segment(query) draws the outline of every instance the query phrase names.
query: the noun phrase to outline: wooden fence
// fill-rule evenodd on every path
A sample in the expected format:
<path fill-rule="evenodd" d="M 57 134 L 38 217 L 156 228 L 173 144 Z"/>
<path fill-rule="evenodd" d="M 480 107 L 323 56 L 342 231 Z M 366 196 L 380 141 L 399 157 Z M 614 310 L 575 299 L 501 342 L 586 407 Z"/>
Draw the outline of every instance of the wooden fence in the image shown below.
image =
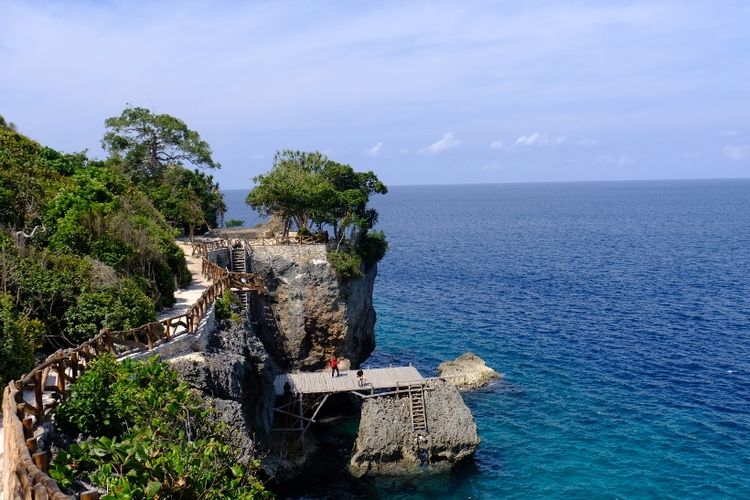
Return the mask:
<path fill-rule="evenodd" d="M 226 290 L 235 289 L 246 291 L 265 292 L 265 284 L 262 278 L 250 273 L 233 273 L 208 260 L 208 252 L 227 247 L 232 242 L 219 240 L 193 246 L 193 255 L 202 255 L 202 274 L 213 282 L 184 314 L 154 322 L 126 331 L 114 332 L 104 329 L 92 338 L 75 348 L 59 350 L 18 380 L 10 382 L 3 391 L 4 439 L 4 470 L 0 471 L 3 489 L 8 498 L 39 499 L 70 499 L 47 474 L 50 456 L 47 451 L 37 450 L 38 438 L 46 432 L 43 426 L 52 410 L 67 397 L 70 386 L 84 372 L 95 357 L 103 353 L 111 353 L 118 357 L 151 350 L 182 335 L 195 332 L 211 306 Z M 95 490 L 81 494 L 81 499 L 96 500 L 99 496 Z"/>

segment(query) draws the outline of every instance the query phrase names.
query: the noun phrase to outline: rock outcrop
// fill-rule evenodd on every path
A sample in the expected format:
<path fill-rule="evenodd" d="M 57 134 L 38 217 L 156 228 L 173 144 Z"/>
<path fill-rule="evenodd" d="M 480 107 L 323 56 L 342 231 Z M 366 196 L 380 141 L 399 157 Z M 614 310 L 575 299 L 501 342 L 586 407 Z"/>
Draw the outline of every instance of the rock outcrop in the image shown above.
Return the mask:
<path fill-rule="evenodd" d="M 204 393 L 208 402 L 215 410 L 218 418 L 227 425 L 230 443 L 240 452 L 240 463 L 245 464 L 254 457 L 256 446 L 255 437 L 270 434 L 271 414 L 274 397 L 272 387 L 275 370 L 262 345 L 253 332 L 250 324 L 238 324 L 224 321 L 221 329 L 214 331 L 209 335 L 206 352 L 194 352 L 169 359 L 170 366 L 192 387 Z"/>
<path fill-rule="evenodd" d="M 356 476 L 383 474 L 401 475 L 414 473 L 424 466 L 432 468 L 446 468 L 474 453 L 479 443 L 476 426 L 472 415 L 457 389 L 444 381 L 429 382 L 425 395 L 425 403 L 428 431 L 427 438 L 420 438 L 412 432 L 409 397 L 387 396 L 368 399 L 363 402 L 359 431 L 350 463 L 350 471 Z"/>
<path fill-rule="evenodd" d="M 259 335 L 270 354 L 286 369 L 317 369 L 323 367 L 332 352 L 351 361 L 352 366 L 356 367 L 368 357 L 375 347 L 374 328 L 376 316 L 372 303 L 372 293 L 377 270 L 375 265 L 361 278 L 340 283 L 326 257 L 326 247 L 322 244 L 308 245 L 285 245 L 253 246 L 250 252 L 248 270 L 265 278 L 271 297 L 258 297 L 252 315 L 257 318 Z"/>
<path fill-rule="evenodd" d="M 467 352 L 454 360 L 441 363 L 438 367 L 438 371 L 439 377 L 444 378 L 450 383 L 456 387 L 463 390 L 470 389 L 475 389 L 483 386 L 493 380 L 500 378 L 500 374 L 486 365 L 485 361 L 473 353 Z"/>

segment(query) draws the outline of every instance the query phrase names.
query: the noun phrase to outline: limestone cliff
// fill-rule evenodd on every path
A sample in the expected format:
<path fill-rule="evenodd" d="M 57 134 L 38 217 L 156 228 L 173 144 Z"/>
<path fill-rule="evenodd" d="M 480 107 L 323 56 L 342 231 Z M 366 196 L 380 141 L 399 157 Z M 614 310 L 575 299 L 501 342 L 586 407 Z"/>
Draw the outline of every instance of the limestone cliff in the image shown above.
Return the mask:
<path fill-rule="evenodd" d="M 437 380 L 430 382 L 425 395 L 425 404 L 429 435 L 426 439 L 417 436 L 412 432 L 409 401 L 407 397 L 387 396 L 367 399 L 362 406 L 360 426 L 350 464 L 350 470 L 355 476 L 385 474 L 393 475 L 414 473 L 422 467 L 448 467 L 474 453 L 479 443 L 479 439 L 473 416 L 456 388 L 444 381 Z"/>
<path fill-rule="evenodd" d="M 257 320 L 259 335 L 270 354 L 286 369 L 315 369 L 323 367 L 331 353 L 347 358 L 355 368 L 368 357 L 375 347 L 374 328 L 376 315 L 372 303 L 373 288 L 377 270 L 375 265 L 360 279 L 340 283 L 326 258 L 326 246 L 320 245 L 283 245 L 253 246 L 249 251 L 248 270 L 265 278 L 270 292 L 268 297 L 257 297 L 254 306 L 254 316 Z"/>

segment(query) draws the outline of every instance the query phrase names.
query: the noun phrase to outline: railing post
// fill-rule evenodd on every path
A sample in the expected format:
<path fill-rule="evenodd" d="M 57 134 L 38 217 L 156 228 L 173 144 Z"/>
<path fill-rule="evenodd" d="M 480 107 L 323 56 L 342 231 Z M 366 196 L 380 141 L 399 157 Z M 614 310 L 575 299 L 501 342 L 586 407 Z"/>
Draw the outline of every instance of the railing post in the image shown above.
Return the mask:
<path fill-rule="evenodd" d="M 76 352 L 72 352 L 70 356 L 71 368 L 71 373 L 73 381 L 77 380 L 78 376 L 78 353 Z"/>
<path fill-rule="evenodd" d="M 44 418 L 43 395 L 44 386 L 43 373 L 39 370 L 34 370 L 35 388 L 35 403 L 37 410 L 36 418 L 38 425 L 44 424 Z"/>

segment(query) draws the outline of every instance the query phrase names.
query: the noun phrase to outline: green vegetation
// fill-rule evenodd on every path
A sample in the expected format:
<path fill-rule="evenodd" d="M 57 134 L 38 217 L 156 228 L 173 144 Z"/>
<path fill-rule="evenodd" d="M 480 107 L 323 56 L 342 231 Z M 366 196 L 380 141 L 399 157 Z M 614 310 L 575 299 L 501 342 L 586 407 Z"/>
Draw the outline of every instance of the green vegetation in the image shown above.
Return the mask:
<path fill-rule="evenodd" d="M 377 222 L 378 214 L 376 210 L 367 206 L 371 194 L 387 194 L 387 188 L 373 172 L 355 172 L 351 166 L 337 163 L 318 152 L 305 152 L 285 150 L 275 154 L 271 171 L 253 178 L 255 185 L 246 199 L 247 204 L 264 215 L 278 216 L 283 222 L 284 234 L 294 227 L 302 234 L 326 228 L 332 229 L 336 246 L 329 258 L 339 277 L 345 280 L 362 276 L 361 265 L 369 268 L 382 258 L 388 248 L 383 232 L 367 233 Z"/>
<path fill-rule="evenodd" d="M 236 322 L 240 320 L 240 316 L 234 311 L 234 306 L 239 306 L 239 301 L 236 295 L 231 290 L 227 290 L 215 301 L 215 319 L 218 321 L 222 321 L 227 319 L 231 319 Z"/>
<path fill-rule="evenodd" d="M 220 168 L 220 164 L 213 160 L 211 147 L 193 130 L 189 129 L 183 121 L 166 114 L 153 114 L 148 109 L 137 107 L 127 107 L 119 117 L 108 118 L 105 122 L 107 130 L 102 140 L 102 146 L 119 165 L 122 170 L 148 195 L 156 206 L 173 226 L 181 228 L 191 236 L 198 230 L 216 227 L 220 218 L 226 209 L 219 188 L 211 176 L 184 168 L 182 163 L 187 162 L 199 168 Z"/>
<path fill-rule="evenodd" d="M 56 425 L 69 436 L 85 435 L 87 439 L 60 452 L 51 465 L 50 474 L 62 488 L 73 489 L 78 481 L 84 480 L 109 491 L 104 499 L 131 498 L 257 498 L 270 496 L 256 476 L 257 462 L 245 467 L 238 465 L 237 458 L 231 447 L 226 444 L 227 429 L 217 422 L 213 411 L 203 405 L 199 397 L 183 382 L 178 381 L 177 374 L 155 359 L 144 362 L 125 361 L 119 364 L 112 356 L 105 355 L 97 358 L 73 386 L 69 397 L 56 411 Z"/>
<path fill-rule="evenodd" d="M 236 219 L 231 219 L 224 222 L 224 226 L 227 228 L 234 228 L 241 227 L 245 224 L 242 220 Z"/>
<path fill-rule="evenodd" d="M 157 309 L 173 304 L 175 288 L 191 282 L 184 255 L 174 241 L 179 228 L 189 234 L 217 224 L 224 210 L 223 198 L 211 176 L 184 168 L 180 162 L 187 161 L 201 167 L 217 168 L 207 144 L 181 121 L 167 115 L 155 115 L 141 108 L 127 108 L 119 118 L 109 118 L 103 143 L 112 156 L 105 161 L 91 160 L 85 153 L 65 154 L 43 146 L 15 131 L 15 127 L 0 116 L 0 292 L 2 299 L 3 362 L 0 371 L 0 382 L 19 376 L 30 366 L 28 353 L 40 348 L 45 352 L 77 344 L 106 327 L 115 330 L 128 329 L 153 320 Z"/>

